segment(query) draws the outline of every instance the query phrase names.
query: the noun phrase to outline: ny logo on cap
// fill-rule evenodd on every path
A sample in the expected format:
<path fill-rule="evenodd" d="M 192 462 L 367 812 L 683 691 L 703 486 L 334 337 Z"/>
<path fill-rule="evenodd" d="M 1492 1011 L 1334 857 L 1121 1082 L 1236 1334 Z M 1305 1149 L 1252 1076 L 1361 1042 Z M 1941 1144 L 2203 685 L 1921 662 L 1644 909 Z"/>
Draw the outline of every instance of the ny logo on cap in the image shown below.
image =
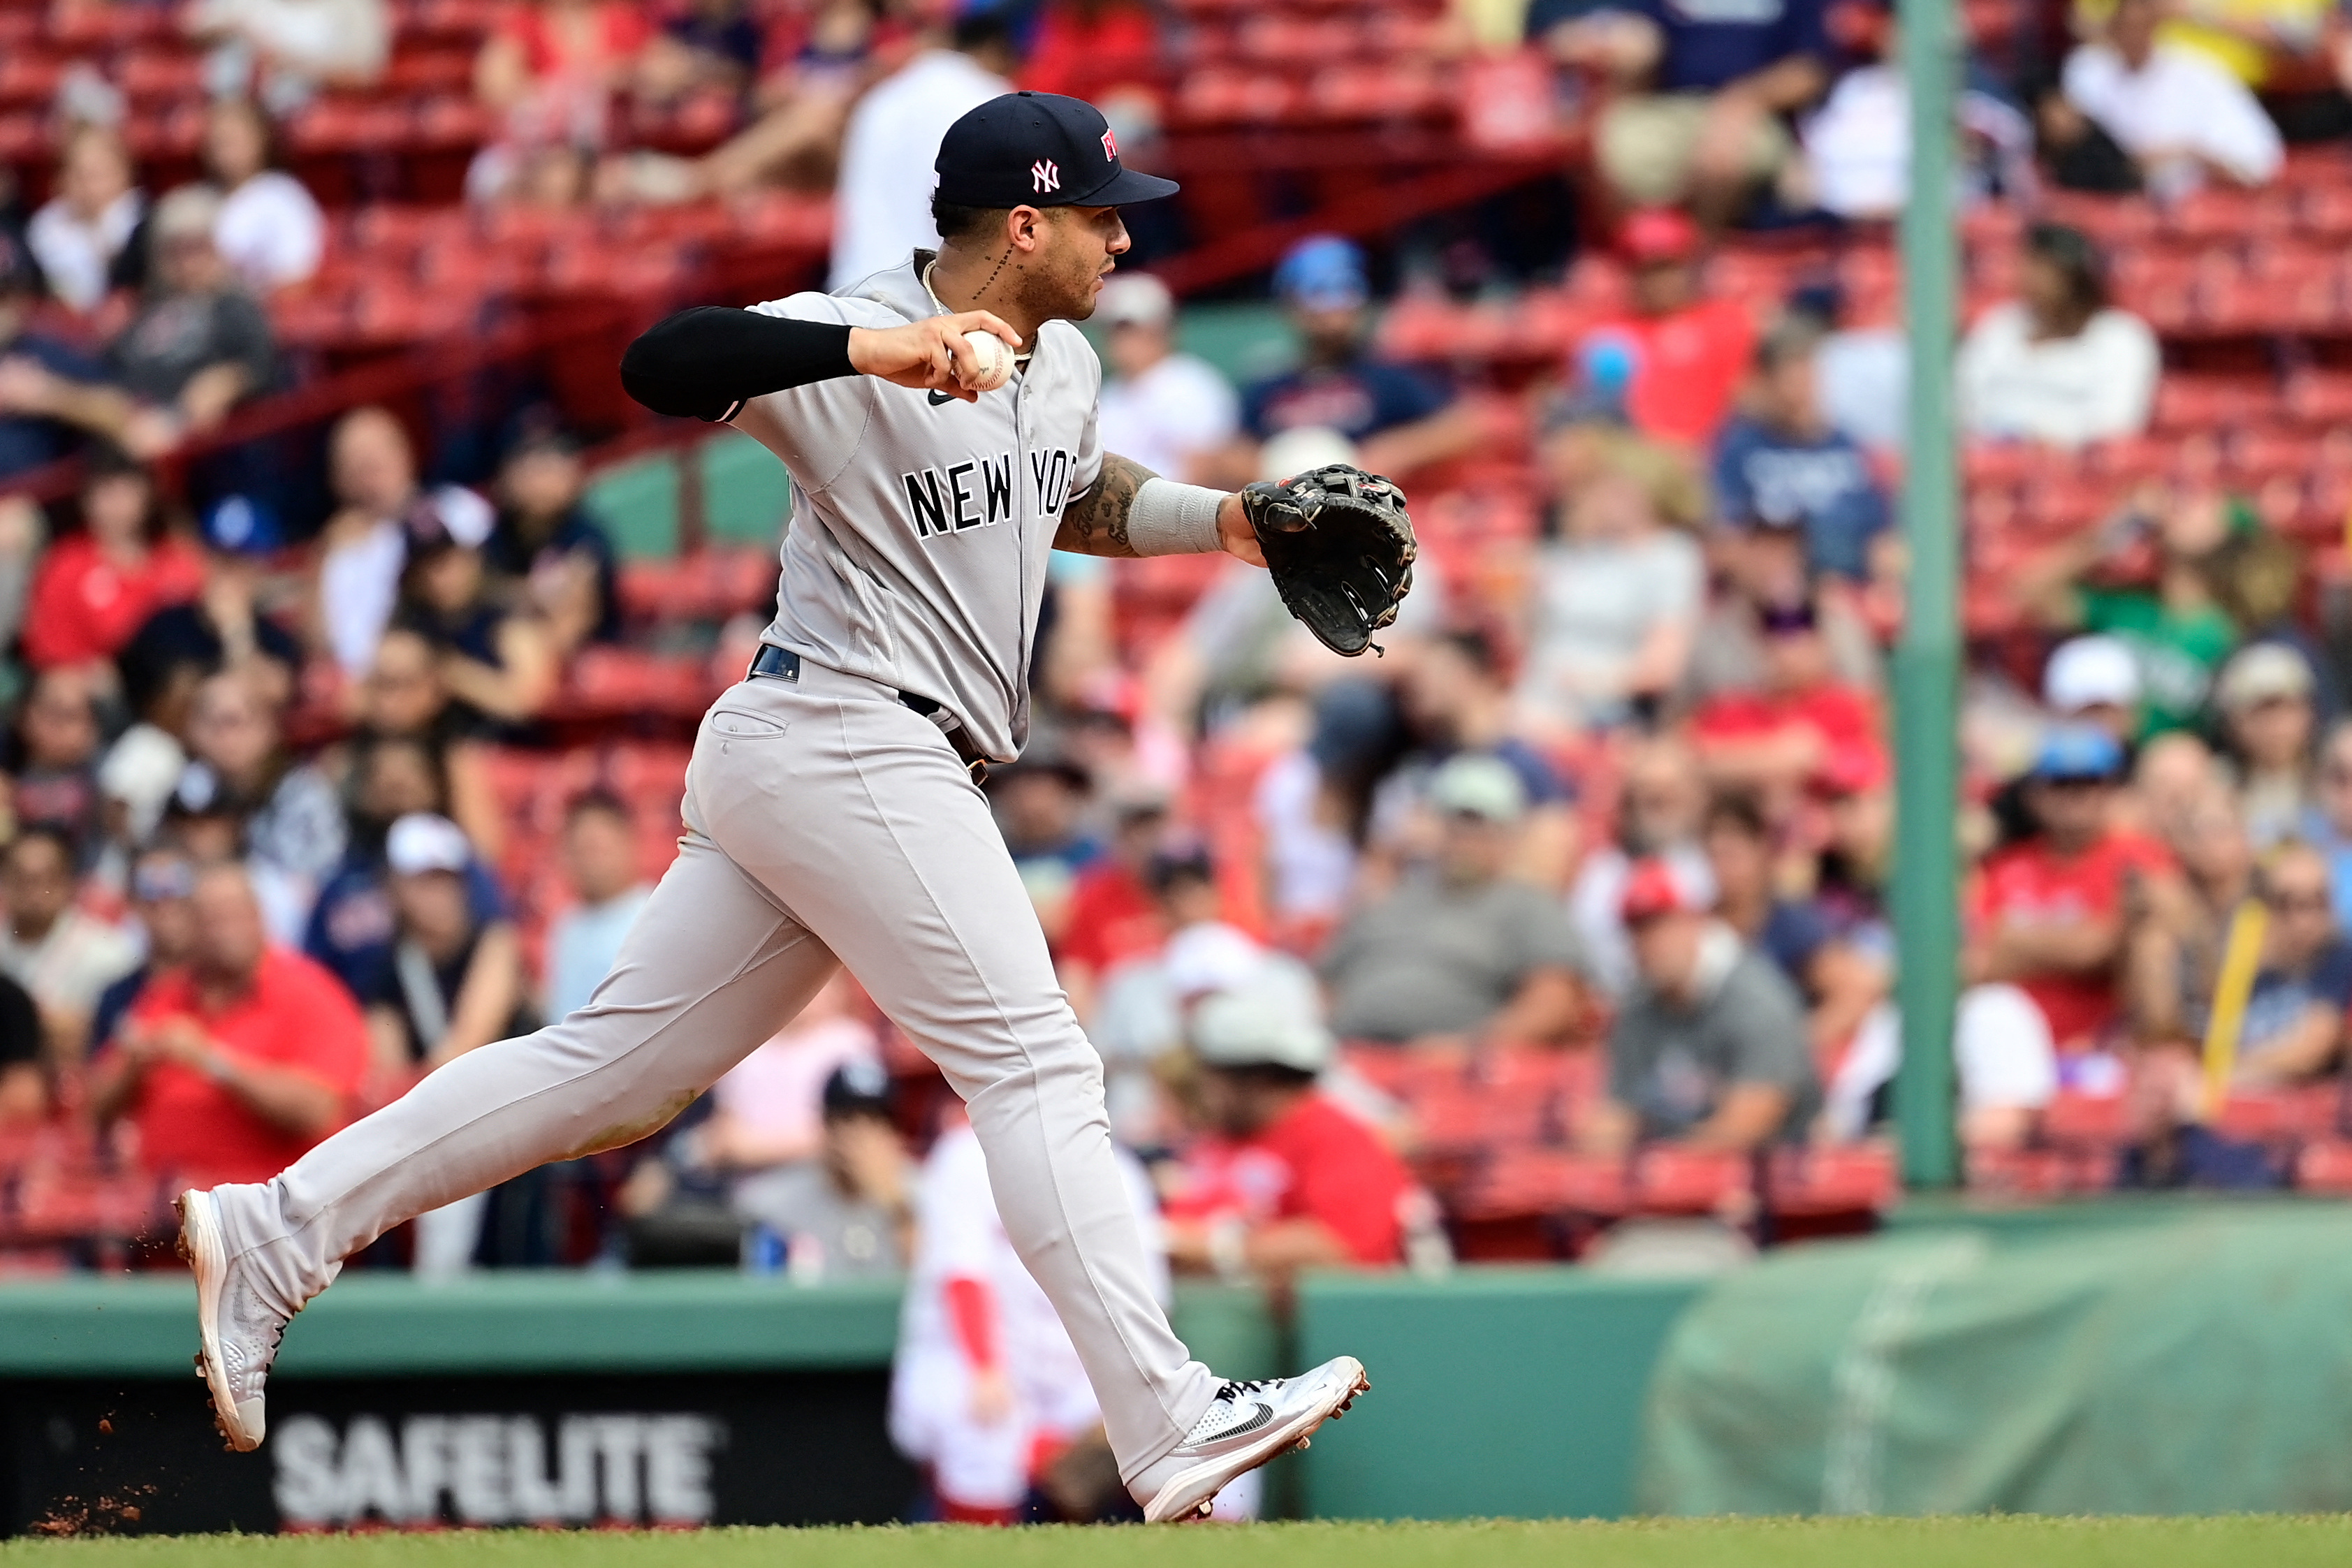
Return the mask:
<path fill-rule="evenodd" d="M 1058 191 L 1060 184 L 1057 164 L 1048 160 L 1041 160 L 1032 164 L 1032 172 L 1034 191 L 1037 193 Z"/>
<path fill-rule="evenodd" d="M 1118 153 L 1114 132 L 1108 129 L 1103 133 L 1100 140 L 1106 153 L 1107 160 L 1114 162 L 1118 159 Z"/>

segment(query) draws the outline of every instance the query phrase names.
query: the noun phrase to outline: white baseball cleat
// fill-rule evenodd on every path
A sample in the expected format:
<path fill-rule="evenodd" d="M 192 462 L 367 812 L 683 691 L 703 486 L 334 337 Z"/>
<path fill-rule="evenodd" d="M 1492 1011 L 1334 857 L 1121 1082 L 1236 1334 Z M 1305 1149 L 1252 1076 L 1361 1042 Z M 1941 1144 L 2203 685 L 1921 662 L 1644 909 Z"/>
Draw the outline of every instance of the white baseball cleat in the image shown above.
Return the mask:
<path fill-rule="evenodd" d="M 1208 1516 L 1218 1492 L 1237 1477 L 1292 1448 L 1307 1448 L 1310 1436 L 1328 1419 L 1336 1419 L 1370 1385 L 1363 1365 L 1352 1356 L 1340 1356 L 1300 1375 L 1285 1379 L 1226 1381 L 1182 1443 L 1160 1462 L 1181 1467 L 1158 1490 L 1144 1510 L 1147 1522 L 1167 1522 Z"/>
<path fill-rule="evenodd" d="M 233 1451 L 250 1451 L 261 1445 L 266 1432 L 264 1386 L 289 1319 L 265 1303 L 247 1274 L 232 1261 L 217 1198 L 212 1192 L 191 1189 L 173 1201 L 181 1222 L 178 1250 L 195 1276 L 201 1346 L 194 1362 L 210 1392 L 217 1426 Z"/>

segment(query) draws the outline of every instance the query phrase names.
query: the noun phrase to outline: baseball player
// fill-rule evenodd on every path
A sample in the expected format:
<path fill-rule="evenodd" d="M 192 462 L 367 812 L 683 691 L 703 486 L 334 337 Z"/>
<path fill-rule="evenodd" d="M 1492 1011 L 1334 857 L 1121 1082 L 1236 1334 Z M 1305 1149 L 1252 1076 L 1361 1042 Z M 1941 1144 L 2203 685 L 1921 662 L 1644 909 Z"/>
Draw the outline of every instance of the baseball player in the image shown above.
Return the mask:
<path fill-rule="evenodd" d="M 1409 589 L 1412 542 L 1401 496 L 1384 479 L 1336 468 L 1238 496 L 1173 483 L 1097 447 L 1098 362 L 1076 327 L 1129 242 L 1118 208 L 1172 193 L 1174 183 L 1124 168 L 1105 119 L 1080 100 L 1024 92 L 996 98 L 957 120 L 940 148 L 935 213 L 944 243 L 835 296 L 803 294 L 746 310 L 701 308 L 669 318 L 632 345 L 621 370 L 628 391 L 658 412 L 727 421 L 767 444 L 793 474 L 799 501 L 783 552 L 778 612 L 749 674 L 704 719 L 688 772 L 681 849 L 588 1005 L 550 1028 L 457 1058 L 395 1103 L 326 1140 L 272 1181 L 184 1194 L 181 1240 L 198 1281 L 202 1370 L 226 1437 L 239 1450 L 263 1440 L 265 1379 L 287 1322 L 353 1252 L 395 1224 L 547 1162 L 625 1145 L 660 1126 L 796 1011 L 844 964 L 965 1099 L 1008 1237 L 1065 1323 L 1098 1399 L 1122 1479 L 1153 1521 L 1202 1514 L 1225 1483 L 1297 1445 L 1370 1385 L 1349 1356 L 1286 1380 L 1221 1381 L 1186 1354 L 1155 1297 L 1143 1244 L 1111 1151 L 1099 1062 L 1056 983 L 1037 922 L 974 779 L 1020 748 L 1028 722 L 1028 665 L 1050 549 L 1122 556 L 1222 550 L 1272 568 L 1293 612 L 1341 652 L 1361 652 Z"/>

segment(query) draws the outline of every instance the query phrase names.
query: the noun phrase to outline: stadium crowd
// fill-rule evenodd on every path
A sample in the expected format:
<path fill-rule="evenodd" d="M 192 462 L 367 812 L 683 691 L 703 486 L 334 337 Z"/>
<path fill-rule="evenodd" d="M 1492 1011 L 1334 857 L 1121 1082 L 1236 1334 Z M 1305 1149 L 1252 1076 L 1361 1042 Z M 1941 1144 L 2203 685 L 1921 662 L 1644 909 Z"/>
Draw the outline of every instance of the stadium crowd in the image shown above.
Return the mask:
<path fill-rule="evenodd" d="M 1883 9 L 1790 0 L 1727 14 L 1541 0 L 1449 12 L 1411 47 L 1464 73 L 1531 65 L 1573 152 L 1579 225 L 1501 254 L 1473 220 L 1375 257 L 1334 234 L 1294 245 L 1270 276 L 1296 363 L 1243 385 L 1183 348 L 1177 300 L 1148 272 L 1115 278 L 1100 307 L 1104 444 L 1167 474 L 1225 486 L 1345 458 L 1404 480 L 1425 528 L 1422 584 L 1378 661 L 1322 655 L 1255 573 L 1221 561 L 1055 559 L 1030 749 L 987 787 L 1072 998 L 1104 1055 L 1114 1131 L 1151 1171 L 1175 1270 L 1282 1281 L 1301 1266 L 1581 1253 L 1625 1215 L 1716 1213 L 1766 1239 L 1868 1214 L 1890 1190 L 1884 1136 L 1896 1062 L 1886 663 L 1903 612 L 1895 516 L 1906 366 L 1882 225 L 1904 203 L 1906 92 Z M 380 0 L 205 0 L 180 16 L 205 96 L 184 181 L 136 83 L 80 61 L 44 80 L 55 169 L 0 202 L 0 632 L 12 649 L 0 915 L 0 1257 L 26 1269 L 142 1259 L 169 1182 L 254 1179 L 437 1064 L 583 1003 L 669 852 L 688 704 L 587 723 L 568 694 L 600 654 L 690 648 L 699 694 L 733 676 L 760 617 L 654 613 L 585 496 L 594 477 L 581 431 L 535 401 L 455 430 L 406 406 L 343 408 L 320 439 L 319 494 L 289 480 L 284 443 L 205 437 L 304 378 L 283 340 L 345 232 L 281 154 L 351 99 L 401 77 L 412 18 Z M 2278 243 L 2308 267 L 2345 173 L 2342 22 L 2290 0 L 2216 7 L 2109 0 L 2065 19 L 2014 7 L 1982 27 L 1961 110 L 1973 248 L 1957 393 L 1972 488 L 1958 1119 L 1972 1181 L 1992 1191 L 2352 1183 L 2339 1092 L 2352 953 L 2352 735 L 2338 581 L 2352 444 L 2336 314 L 2232 328 L 2210 247 L 2167 306 L 2167 271 L 2131 246 L 2212 213 L 2285 214 Z M 1201 9 L 1074 0 L 944 16 L 909 5 L 542 0 L 478 17 L 457 87 L 478 116 L 461 196 L 480 212 L 685 206 L 769 187 L 833 193 L 836 285 L 929 239 L 919 171 L 954 115 L 1013 84 L 1097 97 L 1136 162 L 1202 119 Z M 648 1145 L 538 1172 L 386 1238 L 363 1262 L 391 1268 L 731 1260 L 804 1276 L 921 1269 L 917 1158 L 950 1112 L 920 1060 L 845 981 Z M 1181 249 L 1184 218 L 1137 214 L 1143 256 Z M 92 37 L 109 7 L 58 3 Z"/>

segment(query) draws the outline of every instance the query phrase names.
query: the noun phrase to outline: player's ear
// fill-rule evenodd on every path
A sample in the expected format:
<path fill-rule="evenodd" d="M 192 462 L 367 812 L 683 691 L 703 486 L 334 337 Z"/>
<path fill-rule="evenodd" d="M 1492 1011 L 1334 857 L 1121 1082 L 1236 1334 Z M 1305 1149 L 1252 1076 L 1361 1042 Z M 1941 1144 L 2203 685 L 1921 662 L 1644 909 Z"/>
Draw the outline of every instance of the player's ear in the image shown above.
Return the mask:
<path fill-rule="evenodd" d="M 1011 246 L 1024 251 L 1034 251 L 1044 244 L 1048 219 L 1042 210 L 1034 206 L 1022 205 L 1013 208 L 1007 214 L 1006 235 Z"/>

